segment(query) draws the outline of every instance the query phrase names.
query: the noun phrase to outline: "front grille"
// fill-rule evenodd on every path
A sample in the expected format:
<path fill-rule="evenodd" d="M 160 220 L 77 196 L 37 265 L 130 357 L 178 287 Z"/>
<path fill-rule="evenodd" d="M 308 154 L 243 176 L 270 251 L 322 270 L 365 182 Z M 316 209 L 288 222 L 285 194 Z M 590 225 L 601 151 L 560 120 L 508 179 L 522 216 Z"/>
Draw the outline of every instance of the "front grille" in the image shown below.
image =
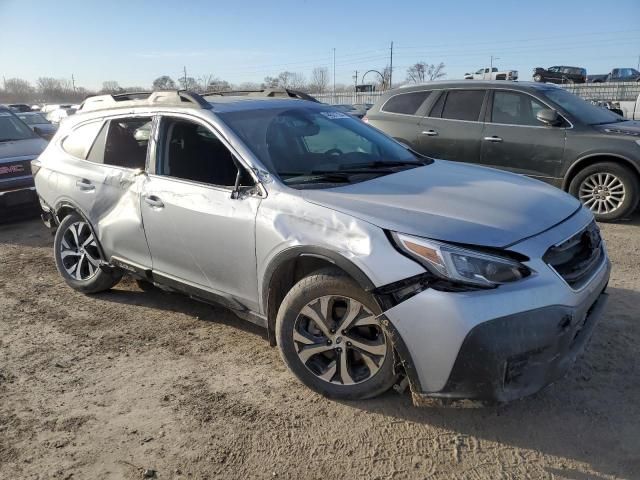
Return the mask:
<path fill-rule="evenodd" d="M 30 164 L 31 160 L 21 160 L 19 161 L 9 161 L 5 163 L 0 163 L 0 180 L 10 179 L 20 177 L 31 175 L 31 169 Z"/>
<path fill-rule="evenodd" d="M 543 260 L 549 265 L 574 289 L 579 288 L 588 280 L 601 263 L 601 259 L 604 254 L 601 236 L 597 225 L 594 220 L 590 225 L 562 243 L 552 247 L 543 255 Z"/>

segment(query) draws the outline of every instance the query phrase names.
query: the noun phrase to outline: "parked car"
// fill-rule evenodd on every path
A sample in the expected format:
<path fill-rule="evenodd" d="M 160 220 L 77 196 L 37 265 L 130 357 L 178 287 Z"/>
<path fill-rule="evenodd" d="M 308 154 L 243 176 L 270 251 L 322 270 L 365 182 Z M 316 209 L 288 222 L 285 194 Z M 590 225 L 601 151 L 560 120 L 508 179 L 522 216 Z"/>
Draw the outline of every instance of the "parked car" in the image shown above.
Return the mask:
<path fill-rule="evenodd" d="M 640 194 L 640 147 L 640 125 L 587 102 L 563 89 L 550 84 L 518 82 L 507 85 L 503 82 L 481 82 L 447 81 L 398 89 L 385 93 L 365 117 L 369 123 L 421 153 L 438 158 L 484 165 L 534 177 L 559 187 L 579 198 L 592 210 L 598 220 L 615 220 L 628 216 L 636 208 Z"/>
<path fill-rule="evenodd" d="M 500 71 L 495 67 L 486 67 L 480 69 L 474 73 L 465 73 L 464 78 L 466 80 L 518 80 L 518 71 L 514 70 Z"/>
<path fill-rule="evenodd" d="M 46 147 L 47 142 L 38 136 L 8 108 L 0 107 L 0 219 L 12 218 L 21 214 L 27 208 L 32 208 L 37 205 L 37 198 L 30 167 L 30 161 L 37 157 Z"/>
<path fill-rule="evenodd" d="M 31 112 L 17 113 L 16 115 L 38 135 L 48 140 L 52 138 L 57 128 L 43 116 L 40 112 Z"/>
<path fill-rule="evenodd" d="M 57 125 L 64 119 L 72 115 L 76 112 L 76 108 L 70 108 L 63 107 L 65 108 L 59 108 L 55 110 L 49 112 L 46 117 L 52 124 Z"/>
<path fill-rule="evenodd" d="M 29 105 L 25 104 L 21 104 L 17 103 L 19 104 L 9 104 L 8 106 L 12 111 L 17 112 L 29 112 L 31 111 L 31 107 Z"/>
<path fill-rule="evenodd" d="M 627 119 L 632 120 L 640 120 L 640 94 L 635 100 L 626 101 L 612 102 L 612 107 L 616 109 L 619 113 Z"/>
<path fill-rule="evenodd" d="M 55 229 L 54 256 L 59 272 L 70 287 L 89 294 L 112 288 L 124 274 L 229 307 L 241 317 L 266 327 L 271 344 L 278 345 L 285 363 L 304 384 L 327 396 L 351 400 L 376 396 L 407 375 L 416 403 L 428 398 L 508 401 L 532 393 L 565 374 L 587 341 L 606 300 L 610 263 L 591 212 L 566 193 L 528 178 L 494 170 L 427 158 L 406 148 L 369 125 L 326 105 L 302 100 L 264 97 L 202 96 L 187 92 L 154 92 L 147 99 L 105 96 L 87 100 L 78 114 L 65 121 L 43 155 L 32 164 L 46 223 Z M 151 124 L 149 141 L 136 140 L 136 131 Z"/>
<path fill-rule="evenodd" d="M 536 67 L 533 72 L 533 80 L 537 82 L 542 82 L 562 84 L 567 83 L 585 83 L 587 78 L 587 73 L 586 69 L 580 67 L 558 66 L 554 66 L 547 69 L 539 67 Z"/>
<path fill-rule="evenodd" d="M 587 78 L 587 82 L 594 83 L 619 82 L 636 82 L 640 81 L 640 72 L 633 68 L 614 68 L 610 73 L 606 74 L 588 75 Z"/>

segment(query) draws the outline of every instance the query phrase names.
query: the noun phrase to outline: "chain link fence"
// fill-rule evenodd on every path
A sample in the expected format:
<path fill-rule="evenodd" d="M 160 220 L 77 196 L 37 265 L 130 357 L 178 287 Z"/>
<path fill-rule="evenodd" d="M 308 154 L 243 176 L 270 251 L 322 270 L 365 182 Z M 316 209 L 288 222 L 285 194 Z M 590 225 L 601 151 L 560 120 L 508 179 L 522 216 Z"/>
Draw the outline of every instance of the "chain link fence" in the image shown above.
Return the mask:
<path fill-rule="evenodd" d="M 587 100 L 610 102 L 625 101 L 635 101 L 640 94 L 640 82 L 619 82 L 616 83 L 563 84 L 558 86 Z M 310 94 L 321 102 L 334 105 L 339 104 L 374 104 L 384 92 L 337 92 L 335 95 L 331 93 Z"/>

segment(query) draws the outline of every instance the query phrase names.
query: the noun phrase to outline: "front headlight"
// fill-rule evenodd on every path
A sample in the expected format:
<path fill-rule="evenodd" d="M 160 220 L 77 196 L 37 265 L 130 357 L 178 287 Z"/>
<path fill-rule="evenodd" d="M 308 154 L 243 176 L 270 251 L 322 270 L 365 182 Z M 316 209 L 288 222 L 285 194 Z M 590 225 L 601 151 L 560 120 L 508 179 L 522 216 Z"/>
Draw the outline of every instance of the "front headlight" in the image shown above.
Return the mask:
<path fill-rule="evenodd" d="M 432 273 L 442 278 L 452 281 L 486 287 L 494 287 L 499 285 L 516 281 L 528 276 L 532 273 L 530 269 L 519 262 L 508 258 L 491 255 L 466 249 L 435 241 L 400 233 L 392 232 L 392 236 L 397 246 L 406 254 L 419 262 Z"/>

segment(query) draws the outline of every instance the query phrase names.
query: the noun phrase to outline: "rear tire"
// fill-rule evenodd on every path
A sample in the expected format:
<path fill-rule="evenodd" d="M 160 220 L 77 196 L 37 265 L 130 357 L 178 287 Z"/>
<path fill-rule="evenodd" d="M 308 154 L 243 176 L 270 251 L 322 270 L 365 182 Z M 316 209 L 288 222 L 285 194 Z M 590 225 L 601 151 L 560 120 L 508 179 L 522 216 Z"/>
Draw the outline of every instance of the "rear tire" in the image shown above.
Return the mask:
<path fill-rule="evenodd" d="M 535 74 L 533 77 L 534 81 L 537 82 L 542 82 L 542 80 L 543 80 L 541 75 L 539 74 Z"/>
<path fill-rule="evenodd" d="M 640 185 L 636 173 L 626 166 L 612 162 L 603 162 L 589 166 L 578 172 L 571 182 L 568 191 L 593 212 L 596 220 L 604 222 L 619 220 L 632 214 L 637 207 L 640 196 Z"/>
<path fill-rule="evenodd" d="M 394 355 L 392 346 L 377 318 L 381 311 L 375 300 L 347 275 L 338 269 L 323 269 L 300 280 L 285 297 L 278 312 L 276 323 L 277 341 L 283 360 L 302 383 L 326 397 L 347 400 L 356 400 L 374 397 L 386 391 L 395 383 L 397 376 L 394 372 Z"/>
<path fill-rule="evenodd" d="M 66 283 L 76 290 L 86 294 L 96 293 L 110 289 L 119 282 L 122 277 L 122 272 L 104 268 L 101 251 L 92 229 L 86 220 L 76 213 L 70 213 L 60 224 L 56 232 L 54 242 L 54 256 L 57 268 Z"/>

